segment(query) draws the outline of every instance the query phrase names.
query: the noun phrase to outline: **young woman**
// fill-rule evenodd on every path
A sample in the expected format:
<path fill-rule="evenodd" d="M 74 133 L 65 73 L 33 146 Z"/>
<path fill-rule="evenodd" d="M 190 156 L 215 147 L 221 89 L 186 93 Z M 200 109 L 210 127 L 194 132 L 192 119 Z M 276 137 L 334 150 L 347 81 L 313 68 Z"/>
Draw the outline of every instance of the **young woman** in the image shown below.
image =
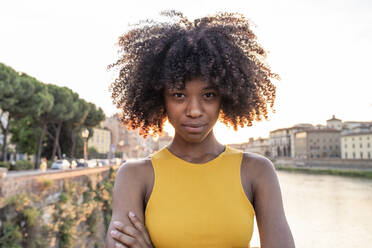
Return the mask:
<path fill-rule="evenodd" d="M 293 248 L 294 242 L 283 209 L 281 194 L 274 167 L 267 158 L 251 153 L 244 153 L 219 143 L 214 136 L 213 128 L 217 120 L 235 128 L 252 125 L 252 121 L 267 118 L 268 106 L 273 107 L 275 96 L 275 88 L 270 79 L 277 77 L 264 62 L 265 52 L 257 42 L 247 20 L 242 15 L 223 13 L 199 19 L 191 22 L 179 12 L 170 11 L 161 13 L 170 18 L 170 22 L 145 21 L 139 24 L 120 38 L 121 58 L 110 67 L 119 67 L 120 73 L 111 88 L 114 102 L 122 111 L 121 122 L 134 129 L 138 128 L 143 136 L 161 134 L 166 119 L 175 128 L 173 142 L 148 158 L 125 164 L 119 168 L 115 181 L 112 218 L 107 235 L 106 247 L 179 247 L 248 247 L 253 231 L 254 216 L 256 215 L 262 248 Z"/>

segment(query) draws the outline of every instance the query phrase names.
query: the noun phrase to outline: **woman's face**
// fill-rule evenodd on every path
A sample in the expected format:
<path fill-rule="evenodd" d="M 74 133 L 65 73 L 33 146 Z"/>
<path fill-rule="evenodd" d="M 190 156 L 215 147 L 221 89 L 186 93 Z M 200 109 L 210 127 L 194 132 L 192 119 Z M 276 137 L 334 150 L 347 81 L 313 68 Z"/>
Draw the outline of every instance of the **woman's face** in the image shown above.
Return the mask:
<path fill-rule="evenodd" d="M 185 83 L 185 88 L 181 89 L 165 89 L 165 106 L 167 115 L 169 121 L 175 129 L 175 135 L 183 139 L 188 142 L 197 143 L 202 142 L 212 130 L 219 116 L 221 102 L 221 98 L 217 89 L 212 87 L 207 83 L 199 79 L 194 79 Z"/>

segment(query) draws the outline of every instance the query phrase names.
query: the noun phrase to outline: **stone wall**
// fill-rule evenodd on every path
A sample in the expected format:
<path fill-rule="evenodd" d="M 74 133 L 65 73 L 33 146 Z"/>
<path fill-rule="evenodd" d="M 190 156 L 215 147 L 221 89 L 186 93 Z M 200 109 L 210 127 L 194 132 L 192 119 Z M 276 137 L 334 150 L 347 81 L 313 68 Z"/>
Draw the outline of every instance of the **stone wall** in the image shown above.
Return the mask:
<path fill-rule="evenodd" d="M 273 159 L 274 164 L 281 165 L 286 165 L 300 167 L 307 167 L 330 168 L 337 169 L 358 170 L 372 170 L 372 160 L 343 159 L 337 158 L 310 159 L 303 159 L 283 158 Z"/>
<path fill-rule="evenodd" d="M 115 173 L 118 166 L 108 167 L 89 168 L 61 171 L 52 171 L 42 172 L 38 171 L 8 172 L 4 178 L 0 178 L 0 247 L 100 247 L 104 247 L 104 242 L 107 226 L 111 218 L 111 199 Z"/>

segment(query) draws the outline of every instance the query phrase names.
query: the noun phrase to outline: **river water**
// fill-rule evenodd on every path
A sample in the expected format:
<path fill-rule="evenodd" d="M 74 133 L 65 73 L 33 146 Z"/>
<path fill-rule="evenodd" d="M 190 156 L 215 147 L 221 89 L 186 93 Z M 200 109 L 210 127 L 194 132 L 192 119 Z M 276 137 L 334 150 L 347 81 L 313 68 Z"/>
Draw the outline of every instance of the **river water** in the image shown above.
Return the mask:
<path fill-rule="evenodd" d="M 278 175 L 282 192 L 284 208 L 297 248 L 367 248 L 372 247 L 372 180 L 343 177 L 339 176 L 319 175 L 315 175 L 290 172 L 278 171 Z M 252 247 L 259 246 L 259 237 L 256 224 L 251 243 Z"/>

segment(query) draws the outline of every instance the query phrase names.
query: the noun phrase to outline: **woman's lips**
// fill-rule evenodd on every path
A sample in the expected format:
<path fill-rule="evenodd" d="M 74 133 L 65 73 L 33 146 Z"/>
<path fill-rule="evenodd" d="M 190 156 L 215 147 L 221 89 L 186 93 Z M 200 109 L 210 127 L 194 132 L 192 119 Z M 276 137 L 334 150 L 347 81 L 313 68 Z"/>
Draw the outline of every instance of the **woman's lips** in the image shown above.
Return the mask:
<path fill-rule="evenodd" d="M 205 125 L 190 125 L 184 124 L 186 125 L 183 125 L 187 132 L 192 133 L 199 133 L 203 131 Z"/>

